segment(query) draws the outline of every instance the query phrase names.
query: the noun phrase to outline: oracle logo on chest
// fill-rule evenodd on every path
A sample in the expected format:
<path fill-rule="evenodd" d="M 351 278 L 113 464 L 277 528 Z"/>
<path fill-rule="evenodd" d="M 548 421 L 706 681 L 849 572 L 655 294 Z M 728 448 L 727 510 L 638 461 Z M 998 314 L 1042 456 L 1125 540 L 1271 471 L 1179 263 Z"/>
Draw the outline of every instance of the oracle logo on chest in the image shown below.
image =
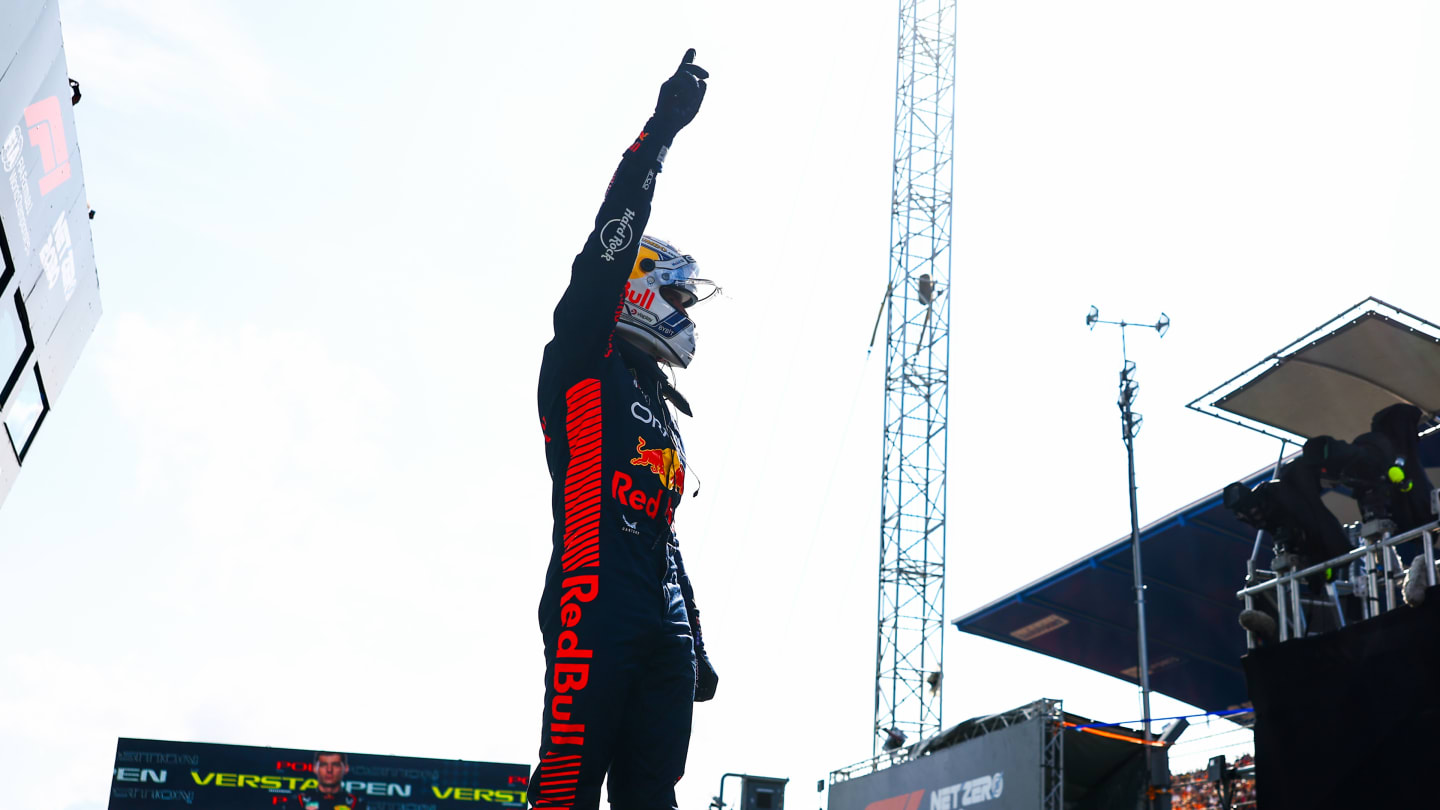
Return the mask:
<path fill-rule="evenodd" d="M 655 415 L 647 406 L 636 400 L 630 407 L 630 413 L 634 419 L 652 427 L 663 437 L 669 439 L 670 433 L 666 423 Z"/>

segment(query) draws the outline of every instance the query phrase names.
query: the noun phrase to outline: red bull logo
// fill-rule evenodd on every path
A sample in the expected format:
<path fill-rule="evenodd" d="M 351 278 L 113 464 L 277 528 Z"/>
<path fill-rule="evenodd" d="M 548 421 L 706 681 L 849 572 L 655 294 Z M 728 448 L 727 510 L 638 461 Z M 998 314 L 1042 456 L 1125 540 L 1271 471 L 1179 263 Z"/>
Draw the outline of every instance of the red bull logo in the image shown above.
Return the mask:
<path fill-rule="evenodd" d="M 649 309 L 655 298 L 655 294 L 653 289 L 646 289 L 638 294 L 632 291 L 627 288 L 624 294 L 626 301 L 642 309 Z"/>
<path fill-rule="evenodd" d="M 644 438 L 639 438 L 636 450 L 638 455 L 629 462 L 634 466 L 646 466 L 653 473 L 659 477 L 663 486 L 679 495 L 684 493 L 684 469 L 677 451 L 671 448 L 646 449 Z"/>
<path fill-rule="evenodd" d="M 662 499 L 665 495 L 665 489 L 657 489 L 654 496 L 648 496 L 626 473 L 616 470 L 612 479 L 612 497 L 627 506 L 643 513 L 649 517 L 655 517 L 659 512 Z"/>
<path fill-rule="evenodd" d="M 559 634 L 552 667 L 554 693 L 551 705 L 551 715 L 556 722 L 550 723 L 551 743 L 555 745 L 584 745 L 585 724 L 572 722 L 572 712 L 561 707 L 571 707 L 574 702 L 574 694 L 582 691 L 587 687 L 593 650 L 582 648 L 577 626 L 582 618 L 582 603 L 591 603 L 598 594 L 598 575 L 589 574 L 572 576 L 563 580 L 560 607 L 561 624 L 567 628 Z M 585 659 L 578 661 L 564 661 L 560 659 Z"/>

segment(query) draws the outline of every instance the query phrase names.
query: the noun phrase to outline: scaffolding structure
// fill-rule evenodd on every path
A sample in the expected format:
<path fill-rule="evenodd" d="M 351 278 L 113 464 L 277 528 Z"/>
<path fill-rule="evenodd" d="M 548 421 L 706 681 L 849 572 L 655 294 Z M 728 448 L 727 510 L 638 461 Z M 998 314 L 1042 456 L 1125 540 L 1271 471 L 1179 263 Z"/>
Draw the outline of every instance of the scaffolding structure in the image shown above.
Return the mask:
<path fill-rule="evenodd" d="M 949 340 L 956 24 L 955 0 L 901 0 L 899 10 L 889 276 L 886 294 L 886 361 L 879 563 L 874 752 L 930 737 L 941 730 L 940 683 L 943 653 Z"/>
<path fill-rule="evenodd" d="M 1042 729 L 1041 784 L 1041 810 L 1064 810 L 1064 744 L 1063 740 L 1065 724 L 1064 712 L 1060 701 L 1047 701 L 1047 722 Z"/>

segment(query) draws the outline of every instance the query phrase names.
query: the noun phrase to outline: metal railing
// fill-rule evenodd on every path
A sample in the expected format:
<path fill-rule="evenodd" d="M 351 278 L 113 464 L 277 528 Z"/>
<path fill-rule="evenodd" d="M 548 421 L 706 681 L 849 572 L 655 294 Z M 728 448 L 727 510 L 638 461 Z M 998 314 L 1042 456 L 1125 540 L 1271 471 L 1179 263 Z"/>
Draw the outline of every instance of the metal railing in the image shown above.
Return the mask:
<path fill-rule="evenodd" d="M 1255 609 L 1256 598 L 1267 597 L 1273 601 L 1279 641 L 1302 637 L 1306 631 L 1305 605 L 1333 608 L 1342 627 L 1345 623 L 1345 614 L 1340 601 L 1342 591 L 1358 597 L 1363 620 L 1397 608 L 1397 582 L 1407 574 L 1395 547 L 1417 539 L 1421 541 L 1427 588 L 1436 586 L 1434 543 L 1440 538 L 1440 520 L 1400 533 L 1392 534 L 1386 521 L 1373 521 L 1360 527 L 1360 544 L 1349 552 L 1329 560 L 1302 568 L 1292 565 L 1292 555 L 1277 555 L 1276 571 L 1252 570 L 1251 581 L 1267 574 L 1270 579 L 1249 585 L 1236 593 L 1248 610 Z M 1326 601 L 1302 596 L 1306 579 L 1325 575 Z M 1343 580 L 1331 580 L 1327 572 L 1347 570 L 1351 577 Z M 1253 649 L 1256 643 L 1253 634 L 1247 633 L 1248 646 Z M 1432 504 L 1440 498 L 1440 489 L 1432 492 Z"/>

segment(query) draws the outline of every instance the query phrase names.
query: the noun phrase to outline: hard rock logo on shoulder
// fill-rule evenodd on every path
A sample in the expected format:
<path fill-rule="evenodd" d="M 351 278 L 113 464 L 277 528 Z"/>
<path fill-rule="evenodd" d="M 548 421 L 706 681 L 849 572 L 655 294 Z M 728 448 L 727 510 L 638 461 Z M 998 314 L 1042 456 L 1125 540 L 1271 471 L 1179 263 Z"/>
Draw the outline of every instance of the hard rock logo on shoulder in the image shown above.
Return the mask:
<path fill-rule="evenodd" d="M 628 247 L 633 237 L 633 230 L 631 223 L 636 214 L 633 210 L 626 208 L 620 218 L 611 219 L 602 226 L 599 235 L 600 246 L 603 250 L 601 257 L 607 261 L 614 261 L 616 252 L 621 251 Z"/>

